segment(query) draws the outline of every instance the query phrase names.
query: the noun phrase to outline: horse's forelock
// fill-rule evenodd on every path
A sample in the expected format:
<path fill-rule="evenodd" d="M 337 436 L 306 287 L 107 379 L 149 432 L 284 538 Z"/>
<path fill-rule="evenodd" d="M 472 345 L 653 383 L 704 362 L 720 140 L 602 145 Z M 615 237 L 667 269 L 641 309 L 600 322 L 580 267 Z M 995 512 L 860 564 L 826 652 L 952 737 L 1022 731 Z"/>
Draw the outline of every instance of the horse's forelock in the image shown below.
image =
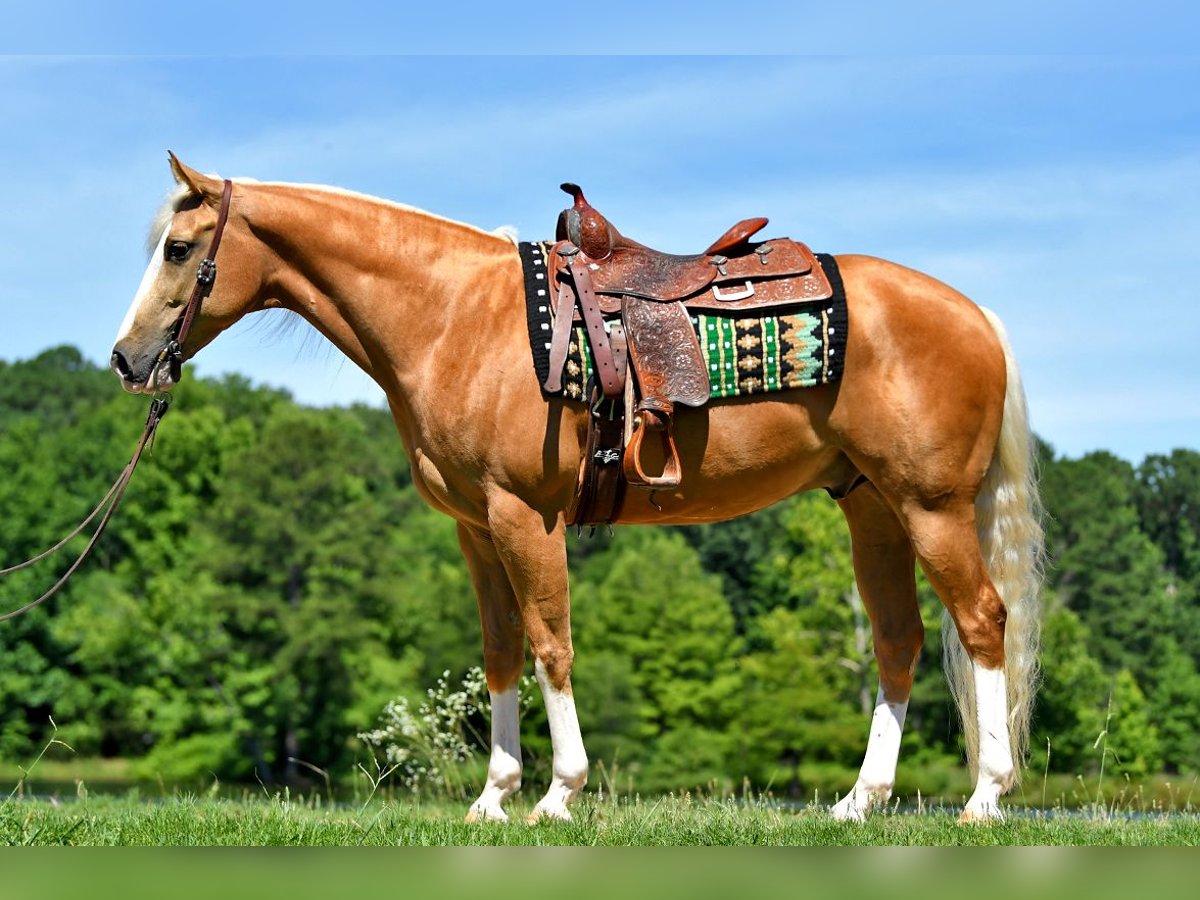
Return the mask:
<path fill-rule="evenodd" d="M 173 217 L 190 194 L 189 188 L 184 184 L 177 184 L 165 197 L 152 219 L 147 237 L 146 246 L 147 254 L 153 253 Z"/>

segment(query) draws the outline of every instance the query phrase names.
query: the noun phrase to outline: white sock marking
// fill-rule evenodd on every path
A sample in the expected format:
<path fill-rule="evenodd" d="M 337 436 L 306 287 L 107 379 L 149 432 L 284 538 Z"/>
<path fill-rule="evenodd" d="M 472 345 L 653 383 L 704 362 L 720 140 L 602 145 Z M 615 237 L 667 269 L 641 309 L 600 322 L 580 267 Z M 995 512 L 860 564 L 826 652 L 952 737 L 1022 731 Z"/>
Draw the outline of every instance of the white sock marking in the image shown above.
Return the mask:
<path fill-rule="evenodd" d="M 553 779 L 549 790 L 536 806 L 531 818 L 546 816 L 566 820 L 571 818 L 567 805 L 582 789 L 587 780 L 588 762 L 580 731 L 573 695 L 556 690 L 551 684 L 541 660 L 535 660 L 535 673 L 543 694 L 550 729 L 553 752 Z"/>
<path fill-rule="evenodd" d="M 835 819 L 863 821 L 871 806 L 886 803 L 890 797 L 894 783 L 902 734 L 908 703 L 891 703 L 886 700 L 881 687 L 878 691 L 867 748 L 857 781 L 852 790 L 835 805 L 832 812 Z"/>
<path fill-rule="evenodd" d="M 964 810 L 964 817 L 973 820 L 999 820 L 1003 818 L 998 803 L 998 797 L 1012 785 L 1014 768 L 1009 739 L 1006 682 L 1003 669 L 987 669 L 973 662 L 979 741 L 978 781 L 974 792 Z"/>
<path fill-rule="evenodd" d="M 498 693 L 491 692 L 491 753 L 486 783 L 480 796 L 472 805 L 468 814 L 468 820 L 494 820 L 507 821 L 507 816 L 502 807 L 502 802 L 520 787 L 522 767 L 519 732 L 519 690 L 515 687 Z"/>

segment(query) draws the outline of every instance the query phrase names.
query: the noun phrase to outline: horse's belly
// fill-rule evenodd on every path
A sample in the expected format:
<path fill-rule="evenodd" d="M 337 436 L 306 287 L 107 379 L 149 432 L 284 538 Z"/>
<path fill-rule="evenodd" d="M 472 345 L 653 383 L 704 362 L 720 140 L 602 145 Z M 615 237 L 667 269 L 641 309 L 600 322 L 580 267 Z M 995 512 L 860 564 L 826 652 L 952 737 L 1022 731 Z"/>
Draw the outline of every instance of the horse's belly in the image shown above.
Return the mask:
<path fill-rule="evenodd" d="M 679 409 L 676 414 L 676 439 L 683 471 L 679 489 L 653 491 L 628 486 L 619 522 L 625 523 L 676 524 L 723 520 L 755 511 L 800 491 L 836 484 L 846 477 L 849 465 L 836 446 L 820 433 L 824 419 L 823 396 L 783 395 L 785 399 L 722 402 L 696 410 Z M 653 435 L 646 436 L 643 463 L 648 474 L 661 470 L 661 453 Z"/>

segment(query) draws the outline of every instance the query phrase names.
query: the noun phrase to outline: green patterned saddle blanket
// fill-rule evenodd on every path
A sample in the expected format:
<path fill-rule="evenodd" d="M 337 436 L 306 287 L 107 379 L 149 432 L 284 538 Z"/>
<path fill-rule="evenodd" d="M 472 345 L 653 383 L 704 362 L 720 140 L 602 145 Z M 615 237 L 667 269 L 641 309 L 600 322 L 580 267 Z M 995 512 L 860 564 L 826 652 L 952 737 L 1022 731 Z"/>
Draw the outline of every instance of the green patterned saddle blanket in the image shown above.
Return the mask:
<path fill-rule="evenodd" d="M 816 254 L 834 292 L 829 299 L 796 303 L 792 308 L 772 310 L 770 315 L 723 314 L 692 312 L 690 316 L 709 375 L 711 400 L 811 387 L 834 382 L 841 378 L 847 335 L 847 317 L 844 290 L 834 257 L 826 254 Z M 545 261 L 546 246 L 523 241 L 519 246 L 525 277 L 528 330 L 533 360 L 539 383 L 544 383 L 550 367 L 550 336 L 554 328 Z M 595 382 L 595 369 L 585 327 L 581 322 L 573 330 L 564 372 L 561 396 L 585 402 Z"/>

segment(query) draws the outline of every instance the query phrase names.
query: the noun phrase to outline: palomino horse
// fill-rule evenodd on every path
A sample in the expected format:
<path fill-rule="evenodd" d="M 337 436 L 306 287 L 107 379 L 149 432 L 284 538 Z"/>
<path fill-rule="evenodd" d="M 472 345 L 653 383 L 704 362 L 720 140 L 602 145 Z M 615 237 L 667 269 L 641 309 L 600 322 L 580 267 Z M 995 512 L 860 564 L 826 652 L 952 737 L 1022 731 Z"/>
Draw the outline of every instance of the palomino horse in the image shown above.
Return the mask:
<path fill-rule="evenodd" d="M 492 711 L 491 754 L 486 784 L 467 819 L 507 819 L 501 804 L 521 785 L 517 690 L 528 642 L 547 709 L 553 748 L 553 782 L 530 816 L 569 819 L 568 804 L 586 784 L 588 765 L 571 690 L 572 660 L 564 513 L 572 499 L 588 426 L 584 404 L 544 398 L 530 358 L 521 263 L 511 238 L 387 201 L 320 186 L 235 180 L 216 282 L 174 359 L 163 351 L 176 336 L 196 267 L 215 230 L 223 185 L 170 158 L 178 186 L 159 215 L 157 247 L 113 349 L 112 366 L 128 392 L 169 391 L 187 359 L 248 312 L 277 308 L 298 312 L 385 390 L 420 493 L 429 504 L 453 517 L 478 598 Z M 999 320 L 947 286 L 897 264 L 862 256 L 837 257 L 848 303 L 849 331 L 841 383 L 717 403 L 679 414 L 677 439 L 685 465 L 682 487 L 656 494 L 629 491 L 620 523 L 706 523 L 746 514 L 803 490 L 846 487 L 861 474 L 869 481 L 839 501 L 849 523 L 857 582 L 872 625 L 881 684 L 858 782 L 832 810 L 838 819 L 859 820 L 891 794 L 913 674 L 924 635 L 917 602 L 914 563 L 919 562 L 946 608 L 946 670 L 961 713 L 977 785 L 963 812 L 964 821 L 999 819 L 998 797 L 1015 782 L 1026 743 L 1036 664 L 1041 534 L 1025 402 L 1013 356 Z"/>

